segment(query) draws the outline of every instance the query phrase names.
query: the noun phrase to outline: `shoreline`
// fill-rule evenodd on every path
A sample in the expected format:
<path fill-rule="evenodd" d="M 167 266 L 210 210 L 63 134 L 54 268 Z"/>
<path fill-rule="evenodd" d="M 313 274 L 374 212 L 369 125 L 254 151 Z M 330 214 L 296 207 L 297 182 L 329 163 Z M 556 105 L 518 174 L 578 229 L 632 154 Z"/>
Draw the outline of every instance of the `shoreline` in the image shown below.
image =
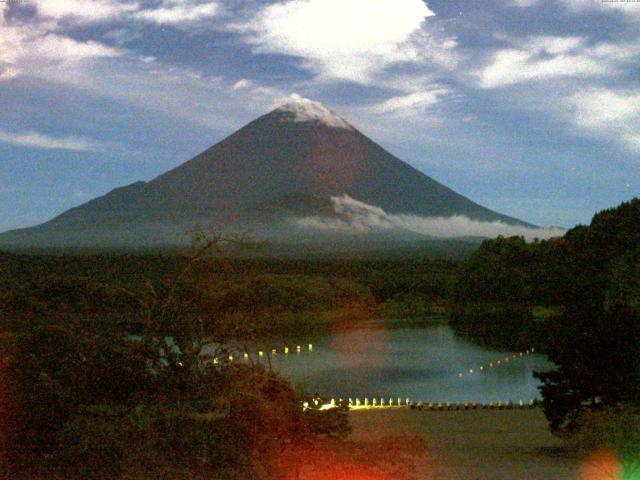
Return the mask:
<path fill-rule="evenodd" d="M 363 442 L 402 436 L 420 436 L 427 442 L 428 454 L 418 460 L 418 478 L 444 480 L 580 480 L 580 461 L 564 454 L 561 441 L 549 432 L 546 421 L 541 409 L 486 410 L 448 410 L 435 413 L 415 410 L 399 409 L 366 409 L 349 411 L 349 418 L 353 428 L 352 439 Z"/>

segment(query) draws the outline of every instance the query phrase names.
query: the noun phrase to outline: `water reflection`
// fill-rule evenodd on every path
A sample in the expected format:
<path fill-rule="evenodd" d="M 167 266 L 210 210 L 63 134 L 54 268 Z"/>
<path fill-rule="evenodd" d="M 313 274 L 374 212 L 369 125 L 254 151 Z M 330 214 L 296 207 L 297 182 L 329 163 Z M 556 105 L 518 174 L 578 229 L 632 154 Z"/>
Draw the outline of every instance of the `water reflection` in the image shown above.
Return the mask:
<path fill-rule="evenodd" d="M 470 402 L 527 401 L 539 397 L 538 382 L 532 376 L 532 371 L 550 369 L 550 364 L 543 355 L 535 354 L 520 356 L 493 368 L 480 371 L 477 367 L 507 357 L 506 353 L 484 349 L 456 336 L 448 325 L 414 326 L 410 325 L 392 329 L 382 329 L 374 324 L 359 329 L 334 333 L 313 338 L 313 354 L 300 354 L 278 355 L 272 358 L 273 368 L 296 384 L 300 384 L 311 392 L 319 392 L 323 395 L 345 398 L 352 397 L 407 397 L 428 402 Z M 465 372 L 463 378 L 459 377 L 459 372 Z M 474 374 L 467 373 L 474 368 Z"/>

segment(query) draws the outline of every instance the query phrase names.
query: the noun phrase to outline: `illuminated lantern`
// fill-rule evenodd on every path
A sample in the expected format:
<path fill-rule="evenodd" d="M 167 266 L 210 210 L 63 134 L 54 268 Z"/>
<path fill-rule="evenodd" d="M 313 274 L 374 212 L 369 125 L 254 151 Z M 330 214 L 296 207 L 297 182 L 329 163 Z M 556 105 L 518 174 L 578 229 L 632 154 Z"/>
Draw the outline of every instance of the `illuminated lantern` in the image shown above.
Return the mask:
<path fill-rule="evenodd" d="M 484 370 L 484 366 L 480 366 L 480 370 L 483 371 Z"/>
<path fill-rule="evenodd" d="M 229 355 L 228 359 L 229 361 L 233 361 L 234 359 L 233 355 Z"/>
<path fill-rule="evenodd" d="M 217 357 L 214 357 L 213 361 L 214 365 L 217 365 L 219 363 Z"/>
<path fill-rule="evenodd" d="M 358 399 L 357 397 L 355 402 L 356 406 L 360 406 L 360 402 L 359 397 Z"/>
<path fill-rule="evenodd" d="M 301 346 L 299 345 L 296 347 L 296 351 L 299 353 L 301 350 Z"/>
<path fill-rule="evenodd" d="M 372 400 L 372 406 L 376 407 L 375 406 L 377 405 L 377 401 L 374 397 Z"/>
<path fill-rule="evenodd" d="M 470 369 L 469 372 L 471 374 L 473 374 L 473 369 Z"/>
<path fill-rule="evenodd" d="M 277 351 L 274 347 L 274 350 L 273 348 L 271 352 L 272 354 L 273 355 L 277 355 Z"/>
<path fill-rule="evenodd" d="M 492 361 L 489 365 L 492 369 L 493 366 L 493 363 Z"/>
<path fill-rule="evenodd" d="M 244 359 L 248 359 L 249 357 L 249 355 L 246 351 L 244 354 Z"/>
<path fill-rule="evenodd" d="M 385 402 L 383 398 L 381 398 L 380 401 L 380 405 L 383 406 L 385 405 Z"/>
<path fill-rule="evenodd" d="M 410 400 L 407 396 L 406 401 L 406 405 L 409 406 L 410 404 Z"/>
<path fill-rule="evenodd" d="M 289 353 L 289 348 L 287 347 L 284 348 L 284 353 L 287 354 Z"/>
<path fill-rule="evenodd" d="M 259 351 L 259 357 L 263 357 L 264 356 L 264 352 L 263 351 Z"/>
<path fill-rule="evenodd" d="M 368 406 L 369 404 L 368 399 L 366 396 L 364 399 L 364 406 Z"/>
<path fill-rule="evenodd" d="M 459 373 L 458 376 L 459 377 L 461 378 L 463 375 L 463 373 Z"/>
<path fill-rule="evenodd" d="M 308 346 L 308 350 L 311 351 L 313 350 L 313 345 L 310 343 Z"/>
<path fill-rule="evenodd" d="M 397 405 L 400 406 L 401 406 L 401 399 L 399 396 L 397 399 Z"/>

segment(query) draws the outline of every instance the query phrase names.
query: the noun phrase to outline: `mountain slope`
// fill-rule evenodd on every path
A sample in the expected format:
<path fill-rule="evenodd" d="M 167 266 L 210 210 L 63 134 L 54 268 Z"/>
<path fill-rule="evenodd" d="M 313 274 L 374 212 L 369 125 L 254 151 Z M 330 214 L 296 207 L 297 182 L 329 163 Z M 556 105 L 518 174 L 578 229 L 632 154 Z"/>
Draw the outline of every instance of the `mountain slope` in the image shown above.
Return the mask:
<path fill-rule="evenodd" d="M 321 104 L 299 98 L 257 119 L 194 158 L 148 182 L 138 182 L 112 191 L 106 195 L 69 210 L 50 221 L 32 228 L 17 230 L 0 235 L 0 244 L 59 245 L 132 245 L 178 243 L 185 240 L 184 231 L 196 224 L 235 229 L 251 228 L 263 236 L 274 238 L 293 234 L 287 219 L 307 215 L 333 216 L 331 196 L 344 195 L 381 208 L 391 214 L 410 214 L 428 217 L 462 215 L 472 219 L 528 226 L 524 222 L 492 211 L 477 204 L 434 180 L 393 156 Z"/>

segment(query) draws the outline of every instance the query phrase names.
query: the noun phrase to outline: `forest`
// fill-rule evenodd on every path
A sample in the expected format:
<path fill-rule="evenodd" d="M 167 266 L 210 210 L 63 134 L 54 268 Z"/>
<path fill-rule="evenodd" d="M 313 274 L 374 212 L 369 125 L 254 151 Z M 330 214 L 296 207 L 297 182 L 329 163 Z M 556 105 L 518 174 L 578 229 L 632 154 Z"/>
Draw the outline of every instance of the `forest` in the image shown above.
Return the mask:
<path fill-rule="evenodd" d="M 310 400 L 309 392 L 297 391 L 288 382 L 259 365 L 213 364 L 203 350 L 213 344 L 221 351 L 267 338 L 353 326 L 372 318 L 448 319 L 457 333 L 481 344 L 507 350 L 536 344 L 558 367 L 555 371 L 535 373 L 542 382 L 543 407 L 552 431 L 562 436 L 581 439 L 602 438 L 601 431 L 616 432 L 611 440 L 639 446 L 636 429 L 620 433 L 620 419 L 636 418 L 640 395 L 640 199 L 597 213 L 589 226 L 576 226 L 560 238 L 528 243 L 520 237 L 489 239 L 467 258 L 458 260 L 394 259 L 292 260 L 236 256 L 244 242 L 215 236 L 201 236 L 191 252 L 168 255 L 54 255 L 0 254 L 0 458 L 0 467 L 13 478 L 188 478 L 276 478 L 285 470 L 295 468 L 300 479 L 335 473 L 336 463 L 344 469 L 366 469 L 373 475 L 390 472 L 411 478 L 411 455 L 423 446 L 415 439 L 396 439 L 392 454 L 374 444 L 355 444 L 350 441 L 346 404 L 323 412 Z"/>

